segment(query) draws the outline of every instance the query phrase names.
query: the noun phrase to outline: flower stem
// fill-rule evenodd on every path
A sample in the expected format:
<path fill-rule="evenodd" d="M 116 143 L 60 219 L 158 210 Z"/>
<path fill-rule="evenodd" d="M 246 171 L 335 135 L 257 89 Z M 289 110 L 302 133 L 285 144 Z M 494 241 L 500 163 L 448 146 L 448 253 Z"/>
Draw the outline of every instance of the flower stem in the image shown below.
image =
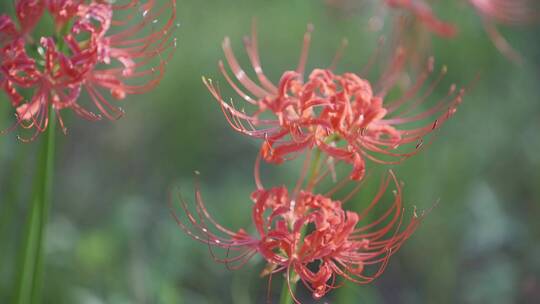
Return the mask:
<path fill-rule="evenodd" d="M 308 185 L 312 184 L 318 177 L 319 171 L 320 171 L 321 161 L 321 157 L 322 153 L 320 149 L 316 149 L 314 158 L 311 164 L 308 182 Z"/>
<path fill-rule="evenodd" d="M 49 110 L 49 116 L 48 127 L 44 134 L 45 140 L 42 144 L 36 172 L 30 210 L 25 229 L 25 237 L 18 276 L 18 283 L 14 303 L 23 304 L 40 303 L 40 297 L 42 281 L 43 267 L 43 247 L 45 235 L 45 231 L 50 203 L 52 190 L 54 167 L 55 141 L 55 126 L 56 122 L 54 109 Z"/>
<path fill-rule="evenodd" d="M 293 303 L 292 294 L 294 294 L 296 290 L 296 282 L 291 282 L 290 285 L 290 289 L 289 291 L 289 286 L 287 280 L 288 279 L 285 279 L 282 287 L 280 299 L 279 303 L 282 304 L 289 304 Z M 294 271 L 292 274 L 293 274 L 294 277 Z"/>
<path fill-rule="evenodd" d="M 280 299 L 279 304 L 293 304 L 293 295 L 296 291 L 297 282 L 299 280 L 294 270 L 290 270 L 289 277 L 284 279 L 282 287 Z M 321 149 L 317 149 L 314 151 L 315 155 L 310 165 L 309 176 L 307 183 L 309 185 L 313 184 L 318 177 L 321 165 Z M 305 227 L 301 229 L 300 237 L 302 240 L 306 232 Z"/>

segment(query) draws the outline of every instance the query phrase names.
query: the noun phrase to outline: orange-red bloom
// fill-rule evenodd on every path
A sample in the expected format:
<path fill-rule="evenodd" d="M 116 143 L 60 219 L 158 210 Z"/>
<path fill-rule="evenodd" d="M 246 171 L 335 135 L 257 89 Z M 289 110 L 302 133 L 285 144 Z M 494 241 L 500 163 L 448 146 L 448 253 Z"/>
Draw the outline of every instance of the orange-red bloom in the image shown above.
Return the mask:
<path fill-rule="evenodd" d="M 0 86 L 9 98 L 17 113 L 17 122 L 11 129 L 19 126 L 35 129 L 32 139 L 48 127 L 48 111 L 54 110 L 64 131 L 65 127 L 59 111 L 69 109 L 85 119 L 98 120 L 102 115 L 110 119 L 116 119 L 122 115 L 122 110 L 110 103 L 107 94 L 120 101 L 128 95 L 146 92 L 156 86 L 161 78 L 176 42 L 172 38 L 175 16 L 176 0 L 168 0 L 159 6 L 155 0 L 142 4 L 134 0 L 113 4 L 107 1 L 57 0 L 16 0 L 16 22 L 6 15 L 0 16 Z M 36 25 L 47 11 L 54 19 L 56 33 L 49 36 L 34 38 L 32 34 Z M 99 112 L 99 115 L 80 106 L 79 100 L 82 92 L 86 92 Z M 113 15 L 124 13 L 121 20 L 116 20 Z"/>
<path fill-rule="evenodd" d="M 382 274 L 390 258 L 412 234 L 422 219 L 415 213 L 409 224 L 404 224 L 401 188 L 392 172 L 383 182 L 374 199 L 359 213 L 343 210 L 342 202 L 333 200 L 326 196 L 300 190 L 291 193 L 284 187 L 256 190 L 251 197 L 254 203 L 252 210 L 252 219 L 256 229 L 256 235 L 249 234 L 243 229 L 235 231 L 223 227 L 214 220 L 205 207 L 200 192 L 196 191 L 196 213 L 191 212 L 183 198 L 181 204 L 186 218 L 173 214 L 180 228 L 194 239 L 210 246 L 212 255 L 218 262 L 226 263 L 228 267 L 235 268 L 241 267 L 257 254 L 263 257 L 269 266 L 261 274 L 268 275 L 284 272 L 289 284 L 296 279 L 290 275 L 293 271 L 311 292 L 314 298 L 319 299 L 336 287 L 336 278 L 340 277 L 358 284 L 367 284 Z M 391 181 L 395 184 L 394 198 L 392 203 L 376 217 L 368 215 L 381 203 L 381 199 Z M 218 247 L 226 251 L 226 257 L 220 258 L 214 253 Z"/>
<path fill-rule="evenodd" d="M 393 60 L 378 81 L 373 82 L 355 73 L 336 74 L 332 68 L 315 69 L 305 78 L 304 72 L 312 33 L 310 28 L 306 33 L 298 67 L 294 70 L 284 72 L 278 84 L 272 83 L 264 74 L 259 57 L 255 29 L 250 38 L 245 38 L 245 47 L 259 83 L 251 79 L 240 66 L 232 50 L 229 38 L 225 38 L 223 48 L 227 62 L 234 76 L 230 75 L 223 62 L 219 62 L 220 69 L 229 84 L 248 104 L 239 108 L 232 102 L 225 101 L 219 89 L 211 80 L 203 79 L 210 92 L 220 104 L 231 126 L 238 132 L 264 140 L 261 150 L 262 157 L 268 162 L 279 163 L 307 149 L 318 147 L 330 157 L 354 165 L 350 177 L 359 181 L 364 175 L 366 158 L 375 162 L 387 164 L 397 163 L 417 152 L 423 137 L 442 125 L 453 114 L 462 100 L 463 90 L 457 90 L 453 84 L 447 96 L 424 108 L 431 94 L 446 72 L 446 68 L 430 83 L 426 83 L 433 71 L 433 59 L 429 60 L 419 78 L 398 98 L 387 98 L 387 92 L 394 87 L 398 78 L 402 73 L 406 53 L 398 47 Z M 401 153 L 396 147 L 412 144 L 413 148 Z M 427 121 L 422 127 L 412 123 Z"/>

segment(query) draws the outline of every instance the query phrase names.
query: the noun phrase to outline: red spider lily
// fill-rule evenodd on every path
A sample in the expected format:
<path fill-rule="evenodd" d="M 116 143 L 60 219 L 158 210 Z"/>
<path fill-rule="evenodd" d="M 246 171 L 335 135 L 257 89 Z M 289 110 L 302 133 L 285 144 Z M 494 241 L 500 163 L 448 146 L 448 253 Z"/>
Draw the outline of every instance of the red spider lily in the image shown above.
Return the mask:
<path fill-rule="evenodd" d="M 261 150 L 262 157 L 268 162 L 279 163 L 307 149 L 317 147 L 333 158 L 353 165 L 351 179 L 360 180 L 364 175 L 366 158 L 378 163 L 389 164 L 397 163 L 419 151 L 418 147 L 422 144 L 422 138 L 437 128 L 453 114 L 462 100 L 464 90 L 457 90 L 453 84 L 448 94 L 426 109 L 421 109 L 421 105 L 425 103 L 446 72 L 446 67 L 431 83 L 427 84 L 430 75 L 433 71 L 433 59 L 430 59 L 417 81 L 397 99 L 386 98 L 387 92 L 394 87 L 397 79 L 402 73 L 406 58 L 404 49 L 398 47 L 388 68 L 375 84 L 354 73 L 335 74 L 332 67 L 324 69 L 314 69 L 305 80 L 304 73 L 311 37 L 311 27 L 305 35 L 299 63 L 296 70 L 284 72 L 278 84 L 273 84 L 264 74 L 259 57 L 255 28 L 251 37 L 244 40 L 245 47 L 259 83 L 252 80 L 240 66 L 232 50 L 228 37 L 223 44 L 225 56 L 237 82 L 230 75 L 223 62 L 219 61 L 219 68 L 229 84 L 253 110 L 249 112 L 225 101 L 219 89 L 211 80 L 203 79 L 204 83 L 221 106 L 230 125 L 238 132 L 264 140 Z M 416 147 L 412 151 L 400 152 L 395 148 L 410 144 Z M 408 124 L 426 120 L 430 122 L 423 126 L 407 127 Z M 340 49 L 336 58 L 342 53 Z"/>
<path fill-rule="evenodd" d="M 521 62 L 521 57 L 517 51 L 512 48 L 512 47 L 497 29 L 496 24 L 512 26 L 517 26 L 530 24 L 539 20 L 540 14 L 540 9 L 539 2 L 534 0 L 514 0 L 510 1 L 504 0 L 468 0 L 482 18 L 487 33 L 499 51 L 510 59 L 517 62 Z"/>
<path fill-rule="evenodd" d="M 106 93 L 119 101 L 129 94 L 141 94 L 154 88 L 161 79 L 176 43 L 172 37 L 176 13 L 176 0 L 168 0 L 165 4 L 157 5 L 155 0 L 141 4 L 137 1 L 130 0 L 123 4 L 111 4 L 106 1 L 47 0 L 43 1 L 18 0 L 15 5 L 19 27 L 6 15 L 0 16 L 0 85 L 17 111 L 17 122 L 10 130 L 18 126 L 36 129 L 30 141 L 47 128 L 50 108 L 55 111 L 64 132 L 66 130 L 59 110 L 70 109 L 79 116 L 89 120 L 100 120 L 102 115 L 112 120 L 120 117 L 124 111 L 108 102 Z M 56 34 L 35 40 L 30 34 L 46 10 L 51 14 L 55 22 Z M 100 113 L 96 114 L 79 105 L 81 91 L 86 92 Z M 168 14 L 166 21 L 159 22 L 160 18 Z M 121 14 L 122 20 L 115 19 L 116 14 Z"/>
<path fill-rule="evenodd" d="M 250 235 L 243 229 L 235 231 L 226 228 L 217 223 L 205 207 L 199 190 L 196 191 L 196 213 L 190 211 L 185 200 L 181 199 L 181 205 L 186 216 L 186 221 L 172 212 L 180 228 L 192 238 L 208 245 L 215 260 L 222 263 L 233 269 L 243 266 L 254 256 L 258 254 L 264 258 L 269 265 L 261 275 L 272 275 L 283 271 L 289 284 L 296 279 L 291 275 L 293 271 L 311 292 L 314 298 L 320 299 L 331 290 L 338 287 L 336 281 L 339 276 L 358 284 L 368 284 L 383 273 L 391 257 L 411 235 L 419 224 L 423 216 L 419 216 L 415 213 L 409 224 L 404 225 L 401 187 L 392 172 L 384 181 L 375 197 L 361 213 L 343 210 L 341 201 L 334 201 L 327 196 L 315 194 L 308 191 L 296 191 L 291 196 L 285 187 L 258 190 L 253 193 L 252 219 L 256 229 L 256 236 Z M 391 205 L 378 217 L 368 216 L 379 204 L 391 181 L 395 183 L 394 199 Z M 220 258 L 216 256 L 213 248 L 226 250 L 226 257 Z M 291 292 L 295 302 L 299 302 Z"/>

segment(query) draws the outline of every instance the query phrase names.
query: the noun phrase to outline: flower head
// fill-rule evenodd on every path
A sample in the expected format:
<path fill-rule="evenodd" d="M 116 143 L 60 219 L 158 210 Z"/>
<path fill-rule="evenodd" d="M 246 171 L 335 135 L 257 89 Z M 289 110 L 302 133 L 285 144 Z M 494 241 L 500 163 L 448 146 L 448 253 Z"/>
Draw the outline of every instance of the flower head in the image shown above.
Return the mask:
<path fill-rule="evenodd" d="M 336 74 L 333 67 L 314 69 L 306 79 L 304 74 L 311 37 L 311 26 L 306 33 L 298 66 L 295 70 L 285 71 L 277 85 L 271 82 L 264 74 L 259 57 L 255 29 L 250 38 L 245 38 L 245 47 L 259 83 L 252 80 L 240 66 L 232 50 L 229 38 L 225 38 L 223 48 L 227 62 L 234 76 L 230 76 L 223 62 L 219 62 L 220 70 L 229 84 L 247 103 L 246 110 L 224 100 L 218 87 L 211 80 L 203 79 L 207 87 L 221 106 L 230 125 L 238 132 L 264 140 L 261 150 L 262 157 L 268 162 L 279 163 L 313 147 L 318 147 L 332 158 L 353 165 L 351 179 L 361 180 L 365 171 L 365 159 L 386 164 L 396 163 L 416 153 L 422 144 L 423 137 L 439 127 L 456 112 L 456 108 L 461 102 L 464 91 L 452 85 L 447 96 L 438 100 L 426 108 L 424 104 L 429 101 L 431 94 L 446 72 L 446 67 L 429 84 L 428 80 L 434 69 L 433 59 L 429 59 L 424 70 L 410 87 L 404 91 L 401 97 L 392 99 L 386 95 L 395 86 L 398 79 L 402 74 L 407 52 L 398 47 L 389 66 L 377 82 L 373 82 L 355 73 Z M 413 145 L 413 149 L 403 152 L 395 150 L 402 145 Z M 417 122 L 427 121 L 426 125 L 418 126 Z"/>
<path fill-rule="evenodd" d="M 196 190 L 197 212 L 192 214 L 184 200 L 180 200 L 187 219 L 186 221 L 172 212 L 179 226 L 191 237 L 214 248 L 224 249 L 228 255 L 224 258 L 219 258 L 211 251 L 216 261 L 225 263 L 232 268 L 241 267 L 257 254 L 263 257 L 268 264 L 262 274 L 267 275 L 284 272 L 289 283 L 296 279 L 290 275 L 293 271 L 311 292 L 314 298 L 319 299 L 336 287 L 336 278 L 340 277 L 358 284 L 367 284 L 382 274 L 390 258 L 412 234 L 422 219 L 415 213 L 409 224 L 404 224 L 403 219 L 404 215 L 401 194 L 401 188 L 394 174 L 390 174 L 384 181 L 374 199 L 359 213 L 343 210 L 341 201 L 333 200 L 327 196 L 301 190 L 291 193 L 284 187 L 256 190 L 251 197 L 254 203 L 252 207 L 252 219 L 257 232 L 253 235 L 249 234 L 243 229 L 235 231 L 223 227 L 214 220 L 205 207 L 200 192 Z M 368 216 L 379 205 L 391 181 L 395 182 L 395 188 L 393 201 L 378 217 Z"/>
<path fill-rule="evenodd" d="M 172 38 L 175 16 L 176 0 L 168 0 L 159 6 L 155 0 L 148 1 L 144 4 L 131 0 L 123 4 L 99 0 L 88 1 L 76 0 L 17 0 L 15 4 L 18 25 L 7 15 L 0 16 L 0 86 L 9 98 L 17 114 L 17 122 L 10 130 L 18 126 L 35 130 L 32 140 L 47 128 L 50 109 L 55 111 L 62 128 L 66 131 L 60 111 L 64 109 L 70 109 L 79 116 L 89 120 L 99 120 L 103 116 L 113 120 L 119 118 L 124 111 L 108 102 L 108 96 L 120 101 L 130 94 L 140 94 L 152 89 L 159 82 L 177 41 Z M 32 36 L 33 30 L 46 11 L 51 15 L 55 23 L 55 34 L 36 38 Z M 95 113 L 80 105 L 79 100 L 84 91 L 100 113 Z M 114 17 L 122 13 L 122 21 Z"/>

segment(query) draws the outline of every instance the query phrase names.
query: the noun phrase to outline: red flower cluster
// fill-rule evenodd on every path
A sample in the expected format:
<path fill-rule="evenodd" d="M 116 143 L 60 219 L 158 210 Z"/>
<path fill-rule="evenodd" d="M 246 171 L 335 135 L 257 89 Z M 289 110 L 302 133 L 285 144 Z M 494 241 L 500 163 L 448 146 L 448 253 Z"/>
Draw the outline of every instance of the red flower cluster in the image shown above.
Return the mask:
<path fill-rule="evenodd" d="M 304 35 L 304 43 L 297 70 L 284 72 L 278 85 L 274 85 L 263 73 L 257 47 L 257 37 L 254 29 L 251 39 L 245 39 L 246 50 L 258 79 L 259 85 L 247 76 L 234 55 L 228 37 L 223 44 L 226 60 L 239 84 L 234 81 L 220 60 L 219 66 L 225 78 L 231 86 L 254 111 L 248 113 L 225 101 L 216 85 L 210 80 L 203 79 L 210 92 L 220 104 L 231 126 L 238 132 L 265 140 L 260 151 L 264 159 L 272 163 L 281 163 L 290 156 L 317 147 L 335 160 L 339 160 L 353 165 L 350 179 L 359 180 L 364 176 L 366 158 L 378 163 L 389 164 L 397 163 L 416 153 L 425 136 L 440 126 L 453 114 L 462 100 L 463 90 L 458 90 L 452 85 L 448 95 L 426 108 L 421 107 L 428 101 L 433 90 L 446 72 L 446 68 L 429 84 L 425 84 L 433 70 L 433 59 L 429 60 L 424 71 L 415 83 L 398 98 L 392 99 L 386 97 L 386 93 L 392 88 L 403 71 L 405 52 L 398 48 L 390 66 L 378 82 L 374 83 L 354 73 L 335 74 L 333 69 L 314 69 L 304 81 L 304 73 L 311 37 L 311 29 Z M 408 145 L 414 146 L 409 151 L 401 152 L 395 149 Z M 416 123 L 428 120 L 422 127 Z"/>
<path fill-rule="evenodd" d="M 326 196 L 300 190 L 290 194 L 285 186 L 268 189 L 259 189 L 252 194 L 252 215 L 257 235 L 250 235 L 243 229 L 232 231 L 218 224 L 206 209 L 199 191 L 196 191 L 197 209 L 196 213 L 191 212 L 183 198 L 181 202 L 187 219 L 185 220 L 173 213 L 178 225 L 192 238 L 213 247 L 226 250 L 227 254 L 225 258 L 217 257 L 213 249 L 212 254 L 216 261 L 227 264 L 231 269 L 243 266 L 256 254 L 261 255 L 269 265 L 261 275 L 269 275 L 284 272 L 289 285 L 296 280 L 291 276 L 292 270 L 311 292 L 315 299 L 320 299 L 336 286 L 336 280 L 338 276 L 358 284 L 367 284 L 382 274 L 390 258 L 414 231 L 422 218 L 415 213 L 409 223 L 405 225 L 400 185 L 391 171 L 389 176 L 383 182 L 376 196 L 361 213 L 343 210 L 341 201 L 336 201 Z M 391 180 L 396 188 L 392 204 L 377 218 L 369 218 L 369 213 L 379 204 Z M 301 303 L 293 296 L 296 303 Z"/>
<path fill-rule="evenodd" d="M 305 35 L 298 67 L 294 70 L 284 72 L 278 84 L 272 83 L 262 70 L 255 27 L 250 38 L 244 38 L 244 44 L 257 80 L 250 78 L 240 65 L 232 50 L 229 39 L 225 38 L 223 48 L 227 63 L 234 76 L 230 75 L 222 61 L 218 62 L 221 72 L 234 91 L 239 94 L 251 110 L 244 109 L 224 100 L 218 86 L 211 80 L 203 78 L 205 84 L 220 106 L 233 129 L 243 134 L 263 140 L 254 170 L 257 189 L 252 195 L 252 220 L 257 233 L 252 234 L 243 229 L 235 231 L 223 227 L 210 215 L 203 202 L 200 192 L 196 190 L 196 212 L 192 212 L 184 199 L 180 198 L 184 216 L 172 212 L 180 228 L 194 239 L 208 245 L 215 260 L 224 263 L 230 268 L 238 268 L 244 265 L 255 255 L 261 255 L 268 264 L 262 274 L 271 277 L 276 273 L 284 273 L 294 302 L 300 303 L 293 293 L 292 285 L 300 279 L 316 299 L 320 299 L 337 286 L 338 277 L 360 284 L 367 284 L 382 274 L 390 258 L 416 229 L 422 217 L 415 213 L 409 223 L 405 225 L 401 188 L 393 172 L 385 179 L 371 203 L 358 212 L 343 210 L 343 203 L 351 199 L 360 188 L 365 177 L 365 158 L 380 164 L 394 164 L 418 152 L 423 137 L 439 127 L 454 114 L 465 92 L 452 85 L 447 96 L 438 99 L 430 105 L 425 105 L 446 72 L 446 68 L 442 69 L 439 75 L 432 78 L 434 61 L 429 59 L 423 72 L 398 98 L 390 99 L 387 93 L 396 86 L 398 78 L 402 75 L 407 53 L 398 47 L 388 67 L 376 83 L 354 73 L 336 74 L 333 69 L 343 50 L 339 50 L 330 68 L 315 69 L 304 79 L 312 31 L 311 25 Z M 301 155 L 305 155 L 304 165 L 293 191 L 284 186 L 269 188 L 263 186 L 260 176 L 261 160 L 277 165 Z M 391 181 L 395 184 L 393 203 L 385 208 L 378 208 Z M 325 194 L 318 194 L 315 189 L 331 174 L 335 184 L 334 188 Z M 336 161 L 352 167 L 350 175 L 337 181 Z M 353 181 L 358 185 L 342 200 L 333 198 Z M 404 152 L 397 149 L 402 145 L 415 147 Z M 225 251 L 227 256 L 221 258 L 215 253 L 219 249 Z"/>
<path fill-rule="evenodd" d="M 60 110 L 69 109 L 81 117 L 90 120 L 100 120 L 102 115 L 109 119 L 118 119 L 124 112 L 106 99 L 107 94 L 118 100 L 124 99 L 128 94 L 138 94 L 150 90 L 157 85 L 176 44 L 172 36 L 176 13 L 176 0 L 168 0 L 160 6 L 156 0 L 150 0 L 143 4 L 138 1 L 130 0 L 123 4 L 113 4 L 109 1 L 93 0 L 15 0 L 16 21 L 5 15 L 0 15 L 0 86 L 9 98 L 17 113 L 17 122 L 10 130 L 19 126 L 35 130 L 32 140 L 47 128 L 50 110 L 54 110 L 65 133 L 65 129 Z M 34 39 L 31 34 L 46 11 L 54 18 L 56 34 Z M 98 110 L 99 115 L 87 109 L 78 102 L 82 91 L 86 92 Z M 122 20 L 116 20 L 113 15 L 123 13 Z M 163 21 L 158 20 L 166 13 L 168 18 Z"/>

